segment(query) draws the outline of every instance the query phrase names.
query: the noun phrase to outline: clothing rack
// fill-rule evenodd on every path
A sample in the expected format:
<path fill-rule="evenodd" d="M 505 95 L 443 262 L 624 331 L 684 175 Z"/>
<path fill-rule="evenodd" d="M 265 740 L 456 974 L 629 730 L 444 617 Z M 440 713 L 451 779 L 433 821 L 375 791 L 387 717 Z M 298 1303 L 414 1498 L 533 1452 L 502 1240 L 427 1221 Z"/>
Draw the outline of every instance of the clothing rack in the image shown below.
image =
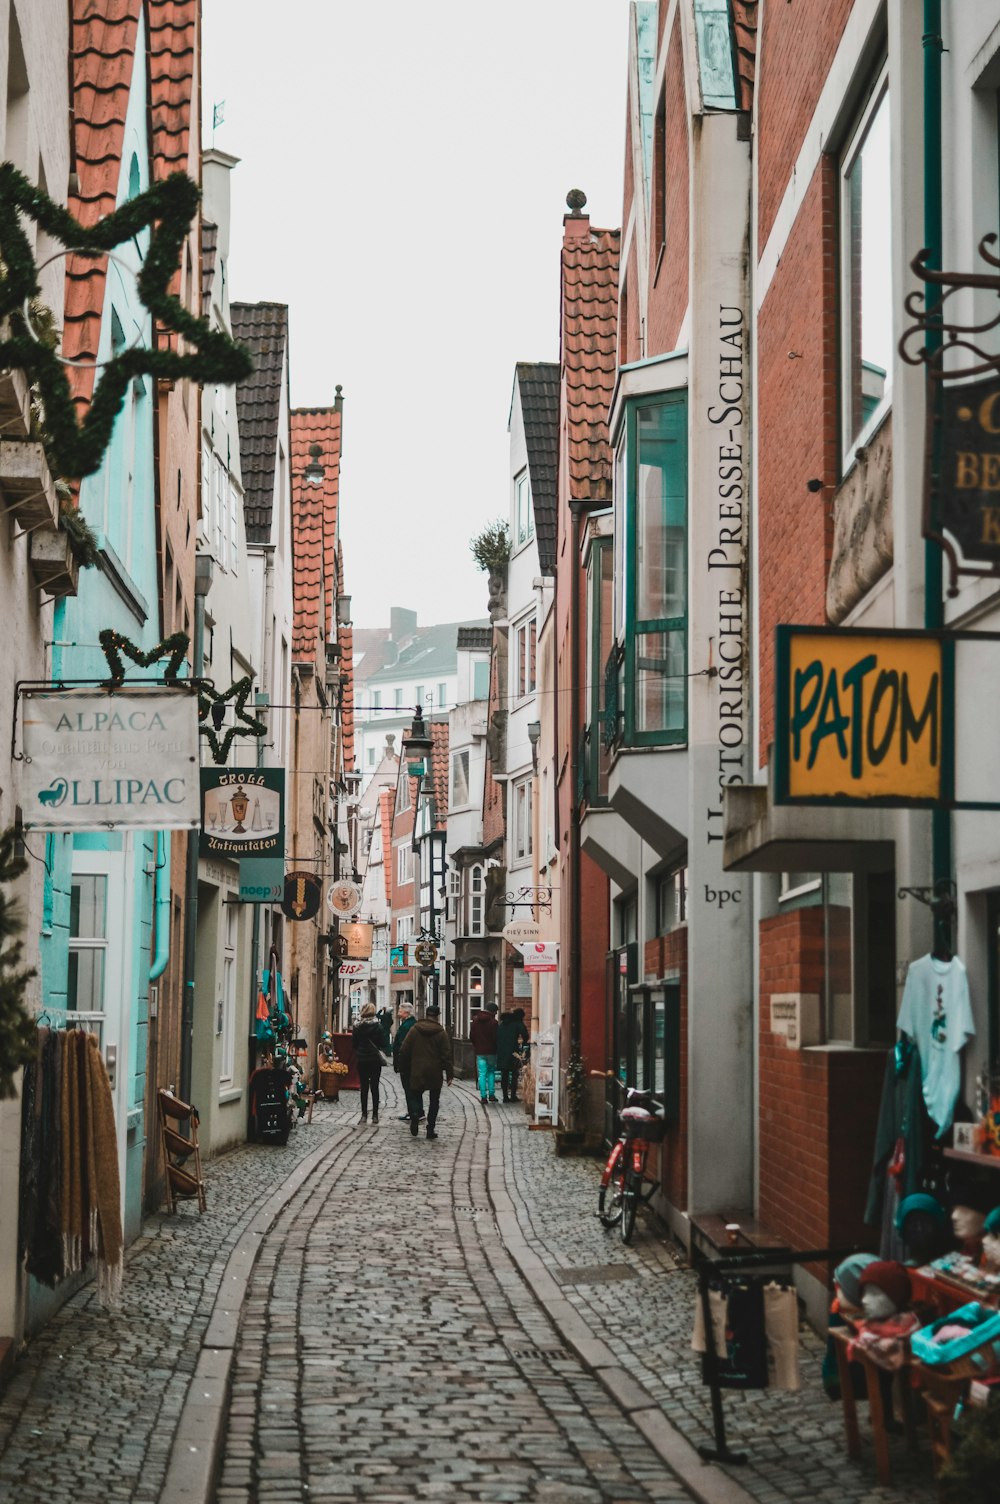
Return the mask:
<path fill-rule="evenodd" d="M 827 1262 L 838 1264 L 845 1258 L 858 1251 L 857 1246 L 844 1249 L 826 1249 L 803 1251 L 777 1248 L 759 1249 L 748 1253 L 701 1260 L 698 1267 L 699 1291 L 705 1330 L 705 1350 L 703 1356 L 703 1378 L 710 1386 L 715 1446 L 699 1446 L 698 1451 L 703 1460 L 739 1466 L 747 1464 L 748 1454 L 731 1452 L 727 1444 L 715 1338 L 709 1295 L 709 1283 L 718 1274 L 763 1273 L 772 1270 L 776 1271 L 793 1264 Z"/>

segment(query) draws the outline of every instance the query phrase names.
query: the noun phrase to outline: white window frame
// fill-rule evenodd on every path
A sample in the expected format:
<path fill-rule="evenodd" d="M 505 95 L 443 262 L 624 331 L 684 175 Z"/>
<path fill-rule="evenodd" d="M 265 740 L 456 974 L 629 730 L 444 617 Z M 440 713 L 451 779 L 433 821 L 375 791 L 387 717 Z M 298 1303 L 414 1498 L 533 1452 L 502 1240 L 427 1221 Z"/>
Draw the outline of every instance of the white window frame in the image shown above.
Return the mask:
<path fill-rule="evenodd" d="M 471 803 L 470 750 L 466 748 L 453 752 L 452 757 L 451 797 L 450 809 L 466 808 Z M 459 791 L 456 785 L 456 771 L 459 766 L 464 766 L 465 789 L 464 798 L 459 798 Z"/>
<path fill-rule="evenodd" d="M 534 535 L 532 494 L 528 470 L 527 466 L 514 477 L 514 529 L 513 548 L 515 552 L 530 543 Z"/>
<path fill-rule="evenodd" d="M 781 871 L 778 903 L 783 903 L 820 890 L 822 883 L 822 878 L 820 874 L 813 875 Z M 807 879 L 791 886 L 793 877 L 798 878 L 804 877 Z"/>
<path fill-rule="evenodd" d="M 413 881 L 413 875 L 412 846 L 407 842 L 397 845 L 396 878 L 396 884 L 400 887 L 410 885 Z"/>
<path fill-rule="evenodd" d="M 470 936 L 481 936 L 485 934 L 485 877 L 483 864 L 477 863 L 466 869 L 467 923 L 466 933 Z"/>
<path fill-rule="evenodd" d="M 512 624 L 511 633 L 512 654 L 511 681 L 514 686 L 514 700 L 519 703 L 524 702 L 532 698 L 536 692 L 537 684 L 537 627 L 535 641 L 535 655 L 532 654 L 531 630 L 535 623 L 535 615 L 531 613 Z M 522 642 L 524 658 L 524 676 L 522 685 L 521 671 Z M 534 678 L 532 678 L 532 661 L 533 655 L 535 659 L 534 670 Z"/>
<path fill-rule="evenodd" d="M 239 532 L 238 515 L 240 503 L 240 498 L 231 476 L 228 476 L 229 518 L 229 548 L 230 568 L 234 576 L 239 574 Z"/>
<path fill-rule="evenodd" d="M 511 786 L 512 807 L 511 812 L 511 826 L 513 834 L 513 861 L 518 862 L 526 862 L 531 858 L 533 850 L 532 831 L 532 777 L 528 776 L 515 781 Z"/>
<path fill-rule="evenodd" d="M 872 120 L 883 103 L 890 109 L 888 62 L 882 67 L 865 105 L 851 133 L 840 161 L 839 194 L 840 314 L 841 356 L 840 380 L 841 396 L 839 422 L 843 474 L 847 473 L 856 462 L 857 451 L 863 448 L 892 406 L 893 371 L 891 362 L 887 375 L 887 391 L 855 436 L 849 437 L 851 418 L 851 389 L 850 370 L 853 359 L 852 324 L 852 270 L 850 250 L 851 223 L 849 175 L 863 149 Z M 890 363 L 895 357 L 894 342 L 890 348 Z M 892 264 L 890 247 L 890 269 Z"/>

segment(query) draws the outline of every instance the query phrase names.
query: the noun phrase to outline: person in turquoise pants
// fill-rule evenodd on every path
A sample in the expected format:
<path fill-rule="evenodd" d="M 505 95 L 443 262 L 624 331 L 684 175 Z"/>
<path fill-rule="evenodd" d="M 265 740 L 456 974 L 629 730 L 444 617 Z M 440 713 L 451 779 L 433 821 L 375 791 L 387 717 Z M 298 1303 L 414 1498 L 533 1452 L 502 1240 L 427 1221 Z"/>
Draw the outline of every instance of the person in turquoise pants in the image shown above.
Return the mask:
<path fill-rule="evenodd" d="M 478 1087 L 482 1104 L 496 1102 L 495 1087 L 498 1027 L 496 1003 L 487 1002 L 483 1011 L 474 1018 L 470 1027 L 470 1038 L 476 1057 Z"/>

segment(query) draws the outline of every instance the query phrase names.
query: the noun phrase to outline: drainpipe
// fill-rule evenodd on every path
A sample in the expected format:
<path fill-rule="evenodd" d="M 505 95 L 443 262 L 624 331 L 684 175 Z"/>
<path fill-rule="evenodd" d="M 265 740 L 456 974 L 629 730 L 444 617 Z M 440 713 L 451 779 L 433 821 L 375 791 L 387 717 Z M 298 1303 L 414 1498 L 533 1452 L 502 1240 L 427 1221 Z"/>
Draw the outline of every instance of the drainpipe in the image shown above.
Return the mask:
<path fill-rule="evenodd" d="M 941 270 L 943 255 L 941 59 L 943 51 L 941 28 L 941 0 L 923 0 L 924 140 L 924 243 L 928 250 L 927 265 L 930 270 Z M 943 582 L 943 552 L 935 542 L 926 539 L 924 552 L 925 570 L 924 623 L 927 630 L 940 630 L 944 625 Z M 935 887 L 952 879 L 952 835 L 950 812 L 936 807 L 932 812 L 932 876 Z M 935 414 L 928 413 L 928 421 L 932 422 L 933 473 L 939 473 L 939 436 Z M 929 354 L 940 349 L 943 342 L 941 328 L 931 325 L 926 332 L 926 344 Z M 942 929 L 941 938 L 951 945 L 950 922 L 941 915 L 935 918 L 935 930 Z"/>
<path fill-rule="evenodd" d="M 170 903 L 169 844 L 166 833 L 158 832 L 156 836 L 156 849 L 154 875 L 154 919 L 156 946 L 154 957 L 149 973 L 149 983 L 155 983 L 163 974 L 170 960 Z"/>
<path fill-rule="evenodd" d="M 187 835 L 187 863 L 185 905 L 185 937 L 184 944 L 185 968 L 181 1028 L 180 1096 L 184 1102 L 191 1102 L 198 895 L 199 840 L 197 831 L 189 831 Z M 211 585 L 213 561 L 211 555 L 198 553 L 195 562 L 193 646 L 192 672 L 195 679 L 202 678 L 204 667 L 204 637 L 205 603 Z"/>
<path fill-rule="evenodd" d="M 581 924 L 582 904 L 580 863 L 581 851 L 579 806 L 577 790 L 578 780 L 580 710 L 579 656 L 580 650 L 580 560 L 581 519 L 587 515 L 585 509 L 571 502 L 570 643 L 570 697 L 568 767 L 570 809 L 569 830 L 570 841 L 569 858 L 572 875 L 570 925 L 571 958 L 570 971 L 570 1052 L 579 1053 L 581 1044 L 581 1021 L 582 999 L 581 976 Z"/>

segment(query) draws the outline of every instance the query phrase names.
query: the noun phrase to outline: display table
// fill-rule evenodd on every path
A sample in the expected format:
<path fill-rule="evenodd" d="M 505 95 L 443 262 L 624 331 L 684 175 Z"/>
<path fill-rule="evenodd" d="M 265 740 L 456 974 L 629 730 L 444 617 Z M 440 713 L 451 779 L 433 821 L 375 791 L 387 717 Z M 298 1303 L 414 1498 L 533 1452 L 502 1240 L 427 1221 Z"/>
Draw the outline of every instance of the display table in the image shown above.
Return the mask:
<path fill-rule="evenodd" d="M 861 1448 L 856 1403 L 850 1369 L 851 1362 L 858 1362 L 864 1371 L 878 1483 L 889 1486 L 891 1477 L 884 1384 L 886 1379 L 898 1374 L 901 1408 L 907 1445 L 912 1449 L 916 1449 L 916 1429 L 914 1419 L 910 1363 L 891 1372 L 878 1366 L 864 1349 L 859 1349 L 853 1359 L 848 1358 L 848 1346 L 854 1334 L 849 1327 L 832 1327 L 829 1334 L 834 1343 L 843 1410 L 847 1456 L 854 1461 L 860 1460 Z"/>

